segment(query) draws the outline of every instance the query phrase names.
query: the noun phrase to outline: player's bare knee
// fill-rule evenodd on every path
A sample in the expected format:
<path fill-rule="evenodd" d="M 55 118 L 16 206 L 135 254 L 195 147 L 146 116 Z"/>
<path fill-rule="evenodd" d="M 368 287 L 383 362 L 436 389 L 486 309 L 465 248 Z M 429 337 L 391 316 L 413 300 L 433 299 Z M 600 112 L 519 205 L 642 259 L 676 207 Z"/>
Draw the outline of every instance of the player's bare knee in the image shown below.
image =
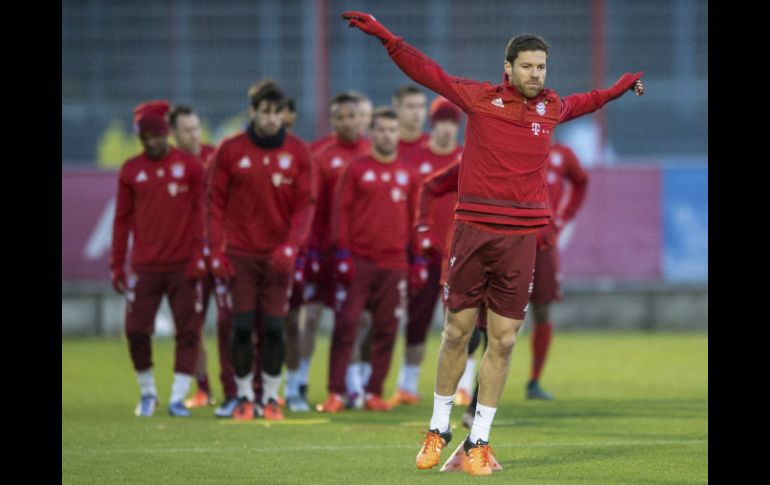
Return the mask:
<path fill-rule="evenodd" d="M 471 332 L 461 326 L 448 321 L 445 326 L 443 332 L 443 340 L 444 344 L 454 347 L 467 347 L 469 341 L 472 334 Z"/>
<path fill-rule="evenodd" d="M 488 347 L 494 353 L 503 357 L 508 357 L 512 352 L 517 341 L 516 332 L 512 330 L 511 331 L 488 333 Z"/>

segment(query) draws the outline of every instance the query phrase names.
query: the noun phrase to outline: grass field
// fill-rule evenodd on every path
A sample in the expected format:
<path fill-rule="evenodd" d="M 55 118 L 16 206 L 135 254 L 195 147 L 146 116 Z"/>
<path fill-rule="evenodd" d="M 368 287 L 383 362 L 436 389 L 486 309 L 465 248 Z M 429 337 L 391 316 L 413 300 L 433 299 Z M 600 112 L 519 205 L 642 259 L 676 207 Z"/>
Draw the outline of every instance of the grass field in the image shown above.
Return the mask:
<path fill-rule="evenodd" d="M 431 337 L 420 389 L 427 398 L 419 405 L 382 413 L 356 411 L 330 416 L 317 413 L 286 413 L 286 421 L 278 424 L 257 420 L 246 424 L 214 419 L 212 409 L 195 410 L 192 419 L 168 418 L 165 407 L 170 393 L 172 341 L 155 340 L 155 371 L 161 403 L 153 418 L 141 419 L 132 416 L 139 393 L 125 343 L 118 339 L 62 339 L 62 484 L 303 484 L 442 484 L 465 483 L 472 478 L 464 474 L 417 470 L 413 462 L 430 418 L 438 336 Z M 529 368 L 529 334 L 522 335 L 514 353 L 510 377 L 490 437 L 504 470 L 478 480 L 522 484 L 699 484 L 708 483 L 708 336 L 702 334 L 594 333 L 555 334 L 542 385 L 557 396 L 553 402 L 526 402 L 523 391 Z M 311 406 L 325 397 L 328 339 L 322 336 L 311 369 Z M 385 393 L 392 393 L 403 346 L 400 338 Z M 452 421 L 456 439 L 448 447 L 453 449 L 466 434 L 460 425 L 461 409 L 454 408 Z M 214 340 L 207 340 L 211 378 L 217 377 Z M 217 398 L 222 391 L 215 379 Z"/>

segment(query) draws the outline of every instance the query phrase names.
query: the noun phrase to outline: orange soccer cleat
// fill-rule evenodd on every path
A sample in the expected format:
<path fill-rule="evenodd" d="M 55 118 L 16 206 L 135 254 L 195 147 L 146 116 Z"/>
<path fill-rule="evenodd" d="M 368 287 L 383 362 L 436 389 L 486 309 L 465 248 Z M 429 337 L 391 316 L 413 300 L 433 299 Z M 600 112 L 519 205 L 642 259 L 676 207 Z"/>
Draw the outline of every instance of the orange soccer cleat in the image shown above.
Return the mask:
<path fill-rule="evenodd" d="M 284 418 L 280 404 L 274 399 L 270 399 L 263 409 L 263 416 L 265 420 L 283 420 Z"/>
<path fill-rule="evenodd" d="M 367 394 L 364 401 L 364 409 L 372 411 L 390 411 L 392 408 L 392 406 L 381 398 L 381 396 L 372 394 Z"/>
<path fill-rule="evenodd" d="M 484 476 L 492 474 L 492 463 L 494 461 L 494 453 L 488 443 L 478 439 L 476 444 L 472 444 L 467 439 L 464 445 L 467 457 L 465 464 L 466 470 L 470 476 Z"/>
<path fill-rule="evenodd" d="M 454 404 L 458 406 L 466 406 L 471 403 L 472 396 L 467 390 L 463 389 L 458 389 L 455 395 Z"/>
<path fill-rule="evenodd" d="M 215 405 L 216 401 L 214 398 L 204 391 L 199 389 L 196 393 L 184 402 L 185 406 L 189 409 L 203 407 L 210 405 Z"/>
<path fill-rule="evenodd" d="M 336 413 L 341 412 L 345 410 L 345 403 L 343 398 L 341 395 L 334 393 L 330 393 L 325 402 L 317 405 L 316 407 L 317 411 L 327 413 Z"/>
<path fill-rule="evenodd" d="M 250 420 L 254 419 L 254 403 L 245 398 L 239 398 L 238 403 L 233 414 L 232 419 L 239 421 Z"/>
<path fill-rule="evenodd" d="M 393 407 L 400 405 L 413 405 L 417 403 L 423 399 L 420 395 L 411 393 L 402 389 L 398 389 L 391 398 L 387 401 L 390 406 Z"/>
<path fill-rule="evenodd" d="M 416 458 L 416 464 L 417 468 L 422 470 L 432 468 L 439 464 L 441 452 L 446 445 L 451 441 L 452 436 L 451 431 L 441 434 L 437 428 L 429 431 L 426 435 L 421 449 Z"/>

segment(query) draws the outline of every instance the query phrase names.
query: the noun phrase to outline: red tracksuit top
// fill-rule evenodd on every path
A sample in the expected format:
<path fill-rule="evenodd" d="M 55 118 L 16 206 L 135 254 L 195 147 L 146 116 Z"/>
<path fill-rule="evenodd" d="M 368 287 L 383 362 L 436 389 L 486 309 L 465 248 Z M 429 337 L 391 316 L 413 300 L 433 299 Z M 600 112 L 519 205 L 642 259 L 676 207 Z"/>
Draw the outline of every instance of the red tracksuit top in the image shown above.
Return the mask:
<path fill-rule="evenodd" d="M 283 145 L 277 148 L 263 148 L 254 144 L 245 130 L 220 142 L 214 157 L 208 206 L 208 217 L 211 247 L 244 257 L 265 256 L 284 243 L 302 248 L 308 237 L 314 213 L 316 194 L 316 172 L 304 143 L 292 133 L 286 133 Z"/>
<path fill-rule="evenodd" d="M 398 158 L 393 163 L 385 164 L 368 155 L 353 161 L 344 168 L 337 183 L 332 212 L 332 242 L 336 248 L 349 249 L 353 255 L 368 259 L 381 269 L 407 270 L 409 266 L 407 251 L 413 235 L 413 226 L 417 193 L 420 181 L 420 176 Z"/>
<path fill-rule="evenodd" d="M 399 140 L 398 151 L 398 157 L 403 161 L 410 163 L 420 150 L 423 145 L 429 141 L 430 137 L 428 133 L 423 132 L 418 139 L 414 141 L 408 142 L 402 139 Z"/>
<path fill-rule="evenodd" d="M 361 137 L 356 142 L 347 143 L 335 138 L 334 142 L 324 148 L 313 157 L 318 176 L 318 195 L 310 245 L 311 249 L 317 250 L 321 252 L 327 252 L 332 250 L 330 222 L 331 224 L 331 211 L 336 183 L 342 170 L 352 161 L 368 154 L 371 149 L 371 143 L 368 139 Z"/>
<path fill-rule="evenodd" d="M 455 214 L 455 220 L 536 228 L 545 225 L 552 214 L 548 204 L 548 195 L 546 183 L 546 158 L 551 145 L 552 132 L 556 125 L 596 110 L 611 100 L 623 94 L 607 90 L 595 90 L 562 98 L 553 90 L 545 89 L 534 99 L 524 98 L 515 86 L 510 86 L 504 74 L 502 83 L 494 85 L 448 75 L 437 63 L 398 37 L 384 43 L 389 55 L 402 71 L 416 82 L 445 97 L 462 109 L 468 116 L 459 180 L 458 202 Z"/>
<path fill-rule="evenodd" d="M 437 240 L 440 244 L 438 250 L 443 254 L 445 240 L 452 224 L 454 210 L 457 200 L 457 181 L 455 177 L 453 189 L 438 195 L 430 201 L 430 225 Z M 459 163 L 463 150 L 462 146 L 458 144 L 456 148 L 451 153 L 440 155 L 433 152 L 430 148 L 428 142 L 424 142 L 418 149 L 413 152 L 411 160 L 407 162 L 413 169 L 419 173 L 424 182 L 434 174 L 442 171 L 445 167 Z M 418 206 L 422 205 L 422 197 L 418 190 Z"/>
<path fill-rule="evenodd" d="M 184 269 L 195 251 L 201 248 L 203 243 L 203 212 L 202 208 L 203 170 L 201 163 L 193 156 L 171 147 L 169 153 L 161 160 L 152 160 L 141 154 L 126 161 L 119 171 L 118 191 L 113 229 L 110 268 L 123 268 L 125 263 L 129 233 L 132 234 L 131 266 L 135 271 L 146 272 L 176 271 Z"/>
<path fill-rule="evenodd" d="M 588 182 L 588 175 L 582 167 L 573 151 L 566 146 L 555 143 L 549 153 L 547 181 L 549 190 L 549 199 L 555 218 L 561 220 L 566 223 L 573 219 L 580 208 L 585 198 Z M 565 191 L 567 181 L 570 185 L 570 192 Z"/>

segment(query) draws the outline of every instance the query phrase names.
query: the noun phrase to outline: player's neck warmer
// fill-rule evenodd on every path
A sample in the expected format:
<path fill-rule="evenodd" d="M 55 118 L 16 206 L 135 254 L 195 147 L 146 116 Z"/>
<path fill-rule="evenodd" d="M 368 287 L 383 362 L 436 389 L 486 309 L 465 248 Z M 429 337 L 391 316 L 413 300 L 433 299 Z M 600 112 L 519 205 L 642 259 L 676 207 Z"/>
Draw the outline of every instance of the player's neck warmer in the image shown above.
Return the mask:
<path fill-rule="evenodd" d="M 257 146 L 263 148 L 277 148 L 283 145 L 286 133 L 286 129 L 284 125 L 275 135 L 266 137 L 259 137 L 255 132 L 254 127 L 254 123 L 252 120 L 246 130 L 251 141 L 253 143 Z"/>

